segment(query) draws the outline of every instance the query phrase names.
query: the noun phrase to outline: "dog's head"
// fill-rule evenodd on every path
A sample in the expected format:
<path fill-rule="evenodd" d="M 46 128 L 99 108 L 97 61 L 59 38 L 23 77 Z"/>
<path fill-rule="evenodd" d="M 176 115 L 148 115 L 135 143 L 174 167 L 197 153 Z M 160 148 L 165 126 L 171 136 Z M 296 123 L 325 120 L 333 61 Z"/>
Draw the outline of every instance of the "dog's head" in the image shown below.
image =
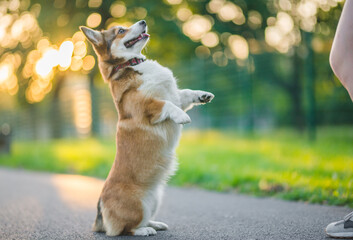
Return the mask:
<path fill-rule="evenodd" d="M 147 33 L 147 25 L 145 21 L 141 20 L 132 25 L 131 27 L 127 28 L 119 26 L 114 26 L 107 30 L 98 31 L 85 27 L 81 26 L 80 28 L 87 38 L 92 44 L 96 53 L 100 59 L 100 60 L 109 62 L 120 61 L 126 61 L 132 58 L 136 57 L 140 58 L 143 57 L 141 53 L 149 38 L 149 36 Z"/>

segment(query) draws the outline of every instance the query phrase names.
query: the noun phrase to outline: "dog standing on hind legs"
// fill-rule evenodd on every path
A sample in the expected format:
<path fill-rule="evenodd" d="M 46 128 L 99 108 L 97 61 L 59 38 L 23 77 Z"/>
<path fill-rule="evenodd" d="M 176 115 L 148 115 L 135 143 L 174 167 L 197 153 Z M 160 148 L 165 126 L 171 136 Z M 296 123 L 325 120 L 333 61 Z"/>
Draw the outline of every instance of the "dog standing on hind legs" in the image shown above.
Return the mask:
<path fill-rule="evenodd" d="M 105 82 L 109 84 L 112 96 L 118 113 L 117 136 L 117 151 L 114 163 L 105 182 L 97 207 L 98 212 L 93 231 L 104 232 L 109 236 L 126 235 L 147 236 L 156 234 L 158 230 L 165 230 L 169 227 L 165 223 L 153 221 L 159 205 L 166 182 L 176 169 L 175 151 L 181 134 L 182 124 L 192 122 L 186 112 L 195 105 L 203 104 L 211 101 L 215 95 L 208 92 L 185 89 L 179 91 L 175 78 L 170 70 L 151 60 L 147 60 L 141 53 L 149 38 L 146 22 L 142 20 L 127 28 L 116 26 L 106 30 L 98 31 L 85 27 L 79 27 L 91 43 L 98 57 L 99 68 Z"/>

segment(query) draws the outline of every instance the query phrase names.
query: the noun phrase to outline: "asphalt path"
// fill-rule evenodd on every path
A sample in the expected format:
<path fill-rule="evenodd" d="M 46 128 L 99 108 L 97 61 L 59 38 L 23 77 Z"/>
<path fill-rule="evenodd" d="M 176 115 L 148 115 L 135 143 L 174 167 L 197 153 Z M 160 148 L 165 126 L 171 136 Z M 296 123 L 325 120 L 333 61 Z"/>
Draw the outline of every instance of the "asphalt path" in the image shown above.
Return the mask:
<path fill-rule="evenodd" d="M 258 198 L 231 193 L 218 193 L 192 188 L 181 188 L 169 187 L 166 191 L 163 202 L 156 220 L 165 222 L 170 226 L 168 231 L 158 232 L 156 236 L 148 237 L 150 239 L 275 239 L 283 240 L 288 239 L 329 239 L 324 232 L 325 226 L 332 221 L 340 219 L 351 210 L 347 208 L 316 205 L 297 202 L 292 202 L 269 198 Z M 91 228 L 96 212 L 96 204 L 103 182 L 98 179 L 74 175 L 61 175 L 0 168 L 0 239 L 13 240 L 22 239 L 66 239 L 70 240 L 81 239 L 133 239 L 145 237 L 118 237 L 112 238 L 100 233 L 92 233 Z"/>

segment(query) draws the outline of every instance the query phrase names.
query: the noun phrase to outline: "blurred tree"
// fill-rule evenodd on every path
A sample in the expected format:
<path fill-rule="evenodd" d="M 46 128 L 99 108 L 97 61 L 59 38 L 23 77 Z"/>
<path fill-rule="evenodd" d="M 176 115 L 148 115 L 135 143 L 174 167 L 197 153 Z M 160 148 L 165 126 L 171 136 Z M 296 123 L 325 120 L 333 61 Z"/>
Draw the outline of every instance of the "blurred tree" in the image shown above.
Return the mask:
<path fill-rule="evenodd" d="M 290 74 L 273 75 L 270 83 L 275 84 L 283 90 L 290 99 L 293 122 L 297 128 L 302 129 L 304 117 L 301 75 L 302 71 L 303 60 L 307 55 L 309 46 L 302 40 L 303 32 L 314 32 L 317 36 L 315 44 L 320 45 L 325 39 L 322 35 L 332 35 L 336 26 L 341 8 L 337 3 L 341 1 L 330 0 L 326 1 L 300 0 L 244 1 L 211 0 L 206 3 L 202 2 L 187 1 L 190 8 L 185 8 L 185 2 L 171 0 L 167 2 L 176 5 L 176 15 L 182 24 L 183 33 L 195 41 L 201 41 L 202 45 L 196 48 L 205 55 L 210 55 L 214 58 L 226 57 L 230 60 L 235 58 L 238 64 L 240 60 L 247 59 L 249 50 L 253 55 L 275 50 L 292 58 Z M 193 27 L 192 22 L 203 21 L 204 28 L 200 30 Z M 279 65 L 275 63 L 271 65 L 272 72 L 277 74 Z M 183 17 L 188 14 L 188 10 L 201 15 L 190 15 L 190 17 Z M 184 8 L 179 6 L 184 4 Z M 334 17 L 330 17 L 333 13 Z"/>
<path fill-rule="evenodd" d="M 260 0 L 248 1 L 206 0 L 202 1 L 180 0 L 146 1 L 139 0 L 123 1 L 79 0 L 70 1 L 66 0 L 7 0 L 0 3 L 0 74 L 0 91 L 6 91 L 12 95 L 17 94 L 20 103 L 34 103 L 42 101 L 47 94 L 51 92 L 54 105 L 61 87 L 60 81 L 66 73 L 80 71 L 85 74 L 89 74 L 92 90 L 99 83 L 93 82 L 98 73 L 93 53 L 78 30 L 78 26 L 85 25 L 98 29 L 108 28 L 117 24 L 128 25 L 140 19 L 146 19 L 150 28 L 151 41 L 146 50 L 150 58 L 158 59 L 164 65 L 171 66 L 191 58 L 211 59 L 214 64 L 213 68 L 236 64 L 239 70 L 246 65 L 250 54 L 254 57 L 269 53 L 269 59 L 257 65 L 255 60 L 255 68 L 266 67 L 269 75 L 263 79 L 269 84 L 274 84 L 289 98 L 294 124 L 301 128 L 303 124 L 302 85 L 301 77 L 303 60 L 307 55 L 307 46 L 302 40 L 303 31 L 314 33 L 312 46 L 316 54 L 328 53 L 330 44 L 341 10 L 340 0 L 317 1 L 313 0 Z M 317 72 L 325 71 L 326 65 L 316 64 Z M 286 62 L 289 67 L 283 64 L 289 56 L 293 63 Z M 327 81 L 331 78 L 326 78 L 318 81 Z M 92 103 L 93 113 L 96 106 Z"/>

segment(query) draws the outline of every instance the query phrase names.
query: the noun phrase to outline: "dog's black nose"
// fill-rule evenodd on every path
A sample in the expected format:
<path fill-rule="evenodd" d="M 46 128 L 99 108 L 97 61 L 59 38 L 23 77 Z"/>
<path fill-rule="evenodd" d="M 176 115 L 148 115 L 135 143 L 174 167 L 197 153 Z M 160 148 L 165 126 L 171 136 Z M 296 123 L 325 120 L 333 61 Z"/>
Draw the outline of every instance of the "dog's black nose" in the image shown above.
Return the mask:
<path fill-rule="evenodd" d="M 138 23 L 141 25 L 147 26 L 146 25 L 146 21 L 144 20 L 142 20 Z"/>

